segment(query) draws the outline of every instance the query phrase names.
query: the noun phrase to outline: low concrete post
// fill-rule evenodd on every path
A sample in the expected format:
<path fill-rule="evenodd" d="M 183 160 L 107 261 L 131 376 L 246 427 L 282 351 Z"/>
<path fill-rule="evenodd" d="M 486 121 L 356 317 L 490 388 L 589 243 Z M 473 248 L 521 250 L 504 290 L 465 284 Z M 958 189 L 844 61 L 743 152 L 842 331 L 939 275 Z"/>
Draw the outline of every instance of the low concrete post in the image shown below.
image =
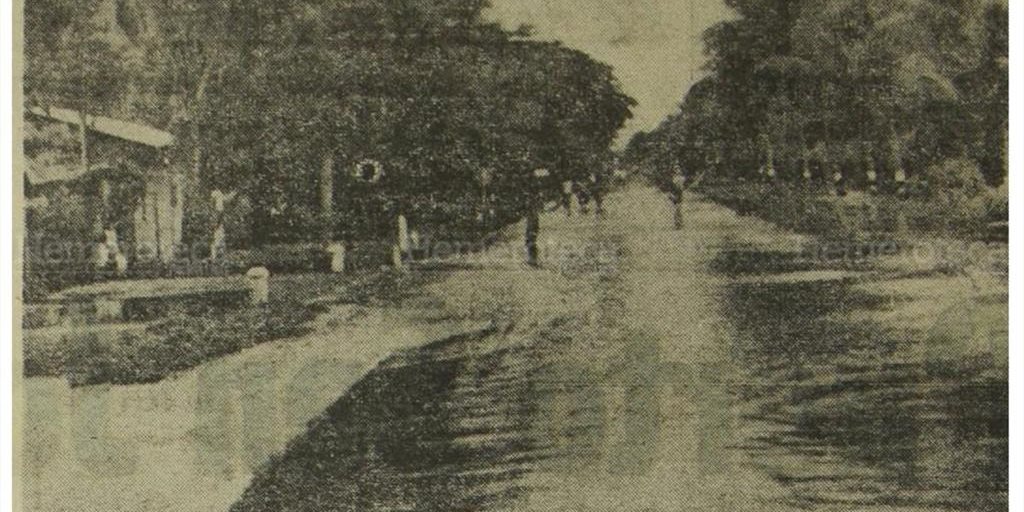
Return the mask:
<path fill-rule="evenodd" d="M 117 253 L 114 258 L 115 268 L 117 275 L 122 276 L 127 273 L 128 267 L 128 261 L 125 255 L 121 253 Z"/>
<path fill-rule="evenodd" d="M 410 254 L 412 260 L 421 249 L 421 237 L 418 230 L 410 230 L 409 234 Z"/>
<path fill-rule="evenodd" d="M 409 247 L 408 222 L 404 215 L 398 214 L 396 221 L 396 238 L 395 242 L 392 246 L 392 266 L 398 270 L 405 270 L 404 255 L 410 254 Z"/>
<path fill-rule="evenodd" d="M 332 273 L 343 273 L 345 270 L 345 262 L 346 252 L 344 244 L 339 242 L 333 242 L 328 245 L 326 250 L 330 258 L 330 269 Z"/>
<path fill-rule="evenodd" d="M 119 321 L 123 319 L 123 312 L 122 301 L 117 299 L 101 297 L 94 300 L 96 319 L 99 321 Z"/>
<path fill-rule="evenodd" d="M 397 244 L 393 244 L 391 252 L 391 260 L 392 268 L 399 271 L 404 271 L 405 267 L 403 259 L 402 252 L 400 248 Z"/>
<path fill-rule="evenodd" d="M 213 233 L 210 249 L 210 261 L 218 261 L 226 252 L 226 235 L 223 223 L 219 223 Z"/>
<path fill-rule="evenodd" d="M 263 267 L 253 267 L 245 274 L 246 283 L 249 289 L 249 294 L 250 304 L 255 305 L 265 305 L 269 300 L 269 283 L 270 271 Z"/>
<path fill-rule="evenodd" d="M 403 215 L 399 215 L 397 221 L 397 235 L 399 248 L 404 253 L 409 253 L 410 249 L 410 240 L 408 223 L 407 218 Z"/>

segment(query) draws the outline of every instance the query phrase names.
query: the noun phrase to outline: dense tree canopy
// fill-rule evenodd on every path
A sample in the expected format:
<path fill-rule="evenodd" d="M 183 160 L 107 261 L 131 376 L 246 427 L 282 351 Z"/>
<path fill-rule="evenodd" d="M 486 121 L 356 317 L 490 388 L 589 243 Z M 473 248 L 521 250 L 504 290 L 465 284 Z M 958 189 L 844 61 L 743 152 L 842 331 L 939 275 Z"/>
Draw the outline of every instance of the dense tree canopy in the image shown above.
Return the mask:
<path fill-rule="evenodd" d="M 503 219 L 512 220 L 521 215 L 530 170 L 542 166 L 554 172 L 542 189 L 554 191 L 561 180 L 601 169 L 615 134 L 629 117 L 633 101 L 623 94 L 608 67 L 560 44 L 529 41 L 527 28 L 510 31 L 483 19 L 487 0 L 292 0 L 277 2 L 248 2 L 236 0 L 32 0 L 26 14 L 27 92 L 31 102 L 76 106 L 86 98 L 90 109 L 169 127 L 179 136 L 180 159 L 190 162 L 197 181 L 206 186 L 240 190 L 252 199 L 258 224 L 276 225 L 262 239 L 292 239 L 316 221 L 318 184 L 325 164 L 333 167 L 338 218 L 327 221 L 342 233 L 351 231 L 362 197 L 386 198 L 373 208 L 394 208 L 438 222 L 465 223 L 474 218 L 482 198 L 482 173 Z M 349 178 L 351 169 L 364 158 L 382 162 L 386 170 L 384 179 L 371 190 Z M 80 88 L 102 82 L 96 91 L 114 91 L 114 97 L 98 98 Z M 103 66 L 60 52 L 87 52 Z M 83 46 L 76 40 L 96 35 L 97 47 Z"/>
<path fill-rule="evenodd" d="M 1006 174 L 1005 136 L 1007 129 L 1007 1 L 990 0 L 728 0 L 739 16 L 711 27 L 705 34 L 709 76 L 691 89 L 679 112 L 650 134 L 644 134 L 630 145 L 630 155 L 665 174 L 676 163 L 691 174 L 712 170 L 737 177 L 752 177 L 767 165 L 772 165 L 782 178 L 797 178 L 808 168 L 817 176 L 837 170 L 853 180 L 862 179 L 869 169 L 878 169 L 883 180 L 900 170 L 914 177 L 947 160 L 966 157 L 976 162 L 989 184 L 1001 184 Z"/>

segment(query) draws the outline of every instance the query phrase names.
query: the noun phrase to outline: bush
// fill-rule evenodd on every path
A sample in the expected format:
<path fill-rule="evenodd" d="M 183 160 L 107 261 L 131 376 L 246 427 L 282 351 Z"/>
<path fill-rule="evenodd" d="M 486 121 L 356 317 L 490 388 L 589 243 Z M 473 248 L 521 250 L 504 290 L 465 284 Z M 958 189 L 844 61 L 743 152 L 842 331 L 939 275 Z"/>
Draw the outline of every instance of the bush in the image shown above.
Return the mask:
<path fill-rule="evenodd" d="M 986 207 L 989 222 L 1006 222 L 1009 218 L 1009 195 L 1008 184 L 1005 183 L 999 187 L 994 189 L 989 189 L 986 199 Z"/>
<path fill-rule="evenodd" d="M 955 158 L 946 160 L 939 164 L 933 165 L 925 170 L 923 178 L 926 182 L 929 196 L 933 198 L 947 196 L 958 198 L 974 198 L 986 190 L 984 178 L 979 167 L 974 161 L 964 158 Z"/>

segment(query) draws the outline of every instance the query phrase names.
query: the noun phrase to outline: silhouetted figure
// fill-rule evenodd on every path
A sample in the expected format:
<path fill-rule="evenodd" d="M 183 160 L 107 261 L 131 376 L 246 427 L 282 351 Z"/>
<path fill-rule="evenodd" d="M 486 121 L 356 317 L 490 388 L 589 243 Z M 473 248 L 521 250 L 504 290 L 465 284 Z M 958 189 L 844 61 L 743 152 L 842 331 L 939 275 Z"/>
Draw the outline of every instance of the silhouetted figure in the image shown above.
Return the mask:
<path fill-rule="evenodd" d="M 585 214 L 589 213 L 589 205 L 591 198 L 590 191 L 582 184 L 578 182 L 573 182 L 573 190 L 579 204 L 580 213 Z"/>
<path fill-rule="evenodd" d="M 847 195 L 846 186 L 846 180 L 844 174 L 837 164 L 833 168 L 832 178 L 835 194 L 839 197 L 843 197 Z"/>
<path fill-rule="evenodd" d="M 604 185 L 604 179 L 600 173 L 592 173 L 590 177 L 592 195 L 595 207 L 595 215 L 600 216 L 604 213 L 603 203 Z"/>
<path fill-rule="evenodd" d="M 907 184 L 906 172 L 901 168 L 896 169 L 894 173 L 894 185 L 896 193 L 900 198 L 906 198 L 909 196 L 909 192 Z"/>
<path fill-rule="evenodd" d="M 528 212 L 526 218 L 525 238 L 526 256 L 527 265 L 535 267 L 539 266 L 538 236 L 539 230 L 539 213 L 537 208 L 531 208 Z"/>
<path fill-rule="evenodd" d="M 560 201 L 561 199 L 561 204 L 567 216 L 572 217 L 572 199 L 574 191 L 574 182 L 567 180 L 562 183 Z"/>
<path fill-rule="evenodd" d="M 676 174 L 672 179 L 669 185 L 669 197 L 673 207 L 673 217 L 674 229 L 678 230 L 682 228 L 682 215 L 681 206 L 683 191 L 686 184 L 686 178 L 681 174 Z"/>

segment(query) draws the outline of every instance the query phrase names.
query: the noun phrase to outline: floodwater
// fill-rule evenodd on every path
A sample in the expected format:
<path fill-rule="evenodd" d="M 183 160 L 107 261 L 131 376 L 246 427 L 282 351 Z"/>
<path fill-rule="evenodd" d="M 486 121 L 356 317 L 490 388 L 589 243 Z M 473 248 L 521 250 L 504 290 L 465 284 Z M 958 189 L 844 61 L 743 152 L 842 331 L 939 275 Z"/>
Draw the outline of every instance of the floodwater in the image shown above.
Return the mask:
<path fill-rule="evenodd" d="M 803 240 L 692 197 L 686 205 L 684 229 L 673 231 L 668 204 L 653 190 L 633 188 L 610 198 L 605 219 L 549 213 L 541 221 L 544 269 L 532 270 L 499 258 L 476 269 L 455 272 L 431 291 L 435 305 L 454 315 L 495 321 L 497 332 L 451 338 L 394 355 L 358 383 L 258 473 L 233 510 L 772 510 L 1005 510 L 1007 496 L 1007 387 L 1001 352 L 956 348 L 977 338 L 977 324 L 1005 325 L 1005 296 L 997 291 L 961 308 L 972 328 L 964 331 L 955 318 L 930 330 L 900 329 L 899 312 L 941 302 L 930 296 L 889 294 L 826 269 L 801 269 L 800 279 L 786 280 L 782 264 L 768 280 L 758 263 L 793 251 Z M 922 288 L 937 293 L 957 293 L 939 276 Z"/>
<path fill-rule="evenodd" d="M 668 202 L 652 189 L 632 188 L 608 198 L 605 218 L 548 213 L 541 218 L 542 269 L 523 267 L 519 238 L 446 272 L 398 309 L 375 310 L 338 306 L 317 320 L 309 336 L 263 344 L 151 385 L 70 387 L 61 379 L 35 378 L 25 380 L 21 497 L 27 510 L 157 511 L 188 510 L 630 510 L 647 511 L 828 510 L 875 511 L 1006 510 L 1007 497 L 1006 290 L 1001 280 L 940 274 L 858 280 L 871 265 L 844 267 L 793 258 L 807 241 L 693 197 L 687 198 L 684 229 L 675 232 Z"/>
<path fill-rule="evenodd" d="M 254 471 L 285 449 L 288 441 L 304 432 L 307 424 L 392 352 L 466 330 L 477 330 L 480 326 L 453 322 L 421 322 L 420 315 L 372 308 L 334 306 L 313 323 L 309 335 L 262 344 L 206 363 L 153 384 L 117 386 L 99 385 L 72 387 L 61 378 L 28 378 L 20 387 L 24 398 L 20 429 L 21 448 L 19 489 L 22 508 L 27 511 L 154 512 L 226 511 L 247 487 Z"/>

